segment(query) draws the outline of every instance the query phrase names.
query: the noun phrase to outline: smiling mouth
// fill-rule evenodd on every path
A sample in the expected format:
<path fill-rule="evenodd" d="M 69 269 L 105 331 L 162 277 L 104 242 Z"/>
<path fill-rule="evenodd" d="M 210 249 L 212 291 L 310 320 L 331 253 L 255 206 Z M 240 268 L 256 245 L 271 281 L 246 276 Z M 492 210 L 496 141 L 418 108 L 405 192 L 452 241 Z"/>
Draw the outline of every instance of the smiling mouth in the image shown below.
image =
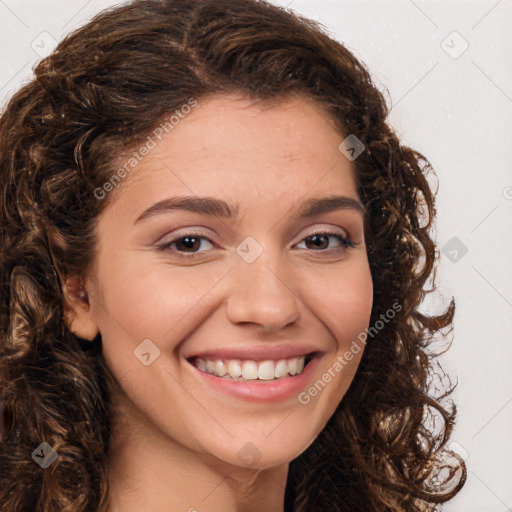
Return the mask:
<path fill-rule="evenodd" d="M 305 355 L 285 359 L 260 361 L 233 359 L 207 359 L 195 356 L 186 360 L 201 371 L 220 378 L 228 380 L 245 382 L 252 381 L 272 381 L 288 379 L 301 374 L 307 366 L 317 354 L 316 351 Z"/>

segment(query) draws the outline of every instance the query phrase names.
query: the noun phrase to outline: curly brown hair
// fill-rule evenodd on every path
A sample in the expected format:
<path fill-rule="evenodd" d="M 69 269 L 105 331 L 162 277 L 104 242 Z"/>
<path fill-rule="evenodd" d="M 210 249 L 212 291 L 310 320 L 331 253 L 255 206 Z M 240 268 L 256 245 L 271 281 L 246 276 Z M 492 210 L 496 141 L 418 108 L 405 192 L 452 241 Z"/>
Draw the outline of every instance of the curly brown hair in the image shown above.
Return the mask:
<path fill-rule="evenodd" d="M 433 511 L 456 494 L 465 483 L 465 461 L 445 448 L 454 426 L 456 407 L 447 398 L 453 387 L 436 396 L 429 386 L 437 355 L 431 350 L 435 336 L 451 330 L 455 306 L 453 298 L 442 314 L 429 316 L 419 311 L 426 294 L 433 290 L 438 253 L 432 235 L 436 199 L 426 177 L 433 169 L 425 156 L 402 144 L 386 120 L 389 110 L 383 95 L 372 82 L 367 68 L 319 24 L 286 9 L 258 0 L 139 0 L 104 11 L 68 37 L 35 68 L 35 78 L 12 97 L 0 118 L 0 390 L 16 424 L 0 445 L 0 509 L 5 512 L 106 511 L 109 501 L 109 453 L 113 377 L 102 355 L 100 334 L 92 344 L 71 333 L 64 320 L 67 304 L 63 287 L 68 276 L 83 276 L 95 257 L 96 219 L 114 195 L 98 200 L 94 192 L 111 178 L 116 157 L 143 141 L 166 115 L 193 98 L 203 99 L 214 94 L 240 93 L 249 98 L 276 101 L 297 94 L 310 98 L 331 115 L 344 137 L 354 133 L 366 148 L 354 162 L 359 196 L 366 208 L 365 236 L 374 289 L 371 326 L 397 302 L 402 307 L 368 342 L 352 385 L 329 421 L 312 445 L 290 464 L 285 499 L 285 511 Z M 30 456 L 44 439 L 60 454 L 58 460 L 43 471 Z M 442 419 L 442 427 L 432 428 L 427 419 L 435 415 Z"/>

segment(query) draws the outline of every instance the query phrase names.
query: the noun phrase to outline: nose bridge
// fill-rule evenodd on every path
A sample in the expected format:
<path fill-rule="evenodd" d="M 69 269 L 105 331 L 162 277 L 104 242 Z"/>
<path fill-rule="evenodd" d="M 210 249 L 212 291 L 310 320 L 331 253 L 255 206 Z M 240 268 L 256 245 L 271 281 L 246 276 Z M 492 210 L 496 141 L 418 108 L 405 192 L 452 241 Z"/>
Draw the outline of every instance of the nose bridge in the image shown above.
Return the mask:
<path fill-rule="evenodd" d="M 270 236 L 267 236 L 265 246 L 251 237 L 247 237 L 237 248 L 238 257 L 233 270 L 233 289 L 227 303 L 227 313 L 230 320 L 235 323 L 242 322 L 258 323 L 270 329 L 279 329 L 296 320 L 299 315 L 299 301 L 293 288 L 293 283 L 288 282 L 286 275 L 282 252 L 276 247 L 269 247 Z"/>

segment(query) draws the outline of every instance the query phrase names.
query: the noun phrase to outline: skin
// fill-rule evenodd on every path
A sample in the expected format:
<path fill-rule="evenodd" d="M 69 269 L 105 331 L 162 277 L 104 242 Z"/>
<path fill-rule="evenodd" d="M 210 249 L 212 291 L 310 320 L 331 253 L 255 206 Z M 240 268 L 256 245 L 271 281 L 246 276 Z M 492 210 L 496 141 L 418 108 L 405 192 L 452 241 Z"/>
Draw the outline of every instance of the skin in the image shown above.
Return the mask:
<path fill-rule="evenodd" d="M 74 311 L 66 318 L 71 331 L 89 340 L 101 331 L 104 357 L 124 392 L 115 398 L 115 422 L 112 441 L 112 511 L 252 512 L 257 511 L 282 512 L 289 464 L 315 440 L 346 393 L 362 356 L 362 349 L 308 404 L 301 404 L 296 396 L 278 403 L 255 403 L 223 394 L 201 380 L 183 356 L 209 348 L 311 342 L 323 353 L 309 387 L 345 353 L 359 333 L 369 326 L 373 297 L 373 285 L 366 252 L 362 214 L 354 209 L 342 209 L 300 220 L 292 218 L 298 203 L 308 198 L 341 194 L 357 199 L 353 164 L 337 148 L 344 138 L 336 129 L 332 119 L 310 100 L 290 98 L 266 107 L 236 96 L 215 96 L 202 100 L 150 153 L 120 185 L 122 192 L 98 219 L 98 243 L 95 264 L 83 278 L 83 295 L 68 298 Z M 236 221 L 176 209 L 133 224 L 138 216 L 150 206 L 166 197 L 183 195 L 212 196 L 241 206 Z M 144 366 L 132 352 L 147 337 L 162 351 L 150 366 Z M 191 251 L 179 243 L 161 252 L 156 245 L 199 230 L 208 238 L 199 240 Z M 263 253 L 249 264 L 235 250 L 250 235 L 263 247 Z M 309 241 L 312 234 L 328 231 L 351 238 L 357 247 L 345 248 L 336 236 L 325 237 L 319 248 Z M 249 468 L 237 454 L 250 441 L 262 456 Z M 180 254 L 195 252 L 195 260 L 180 259 Z M 71 288 L 78 284 L 78 276 L 67 281 Z"/>

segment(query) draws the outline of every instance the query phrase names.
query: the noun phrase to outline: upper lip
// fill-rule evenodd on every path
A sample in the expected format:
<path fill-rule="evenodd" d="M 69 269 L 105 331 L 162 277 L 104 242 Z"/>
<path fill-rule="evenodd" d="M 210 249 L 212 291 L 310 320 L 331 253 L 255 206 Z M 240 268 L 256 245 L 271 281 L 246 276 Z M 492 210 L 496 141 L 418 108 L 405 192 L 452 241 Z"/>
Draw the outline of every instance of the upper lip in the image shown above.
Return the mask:
<path fill-rule="evenodd" d="M 257 361 L 286 359 L 290 358 L 303 356 L 320 351 L 317 347 L 309 345 L 297 344 L 289 344 L 278 346 L 271 346 L 267 345 L 259 346 L 253 346 L 249 348 L 236 347 L 230 348 L 214 348 L 202 350 L 190 355 L 185 359 L 191 359 L 197 357 L 204 359 L 217 360 L 223 359 L 232 360 L 236 359 L 243 360 L 252 360 Z"/>

